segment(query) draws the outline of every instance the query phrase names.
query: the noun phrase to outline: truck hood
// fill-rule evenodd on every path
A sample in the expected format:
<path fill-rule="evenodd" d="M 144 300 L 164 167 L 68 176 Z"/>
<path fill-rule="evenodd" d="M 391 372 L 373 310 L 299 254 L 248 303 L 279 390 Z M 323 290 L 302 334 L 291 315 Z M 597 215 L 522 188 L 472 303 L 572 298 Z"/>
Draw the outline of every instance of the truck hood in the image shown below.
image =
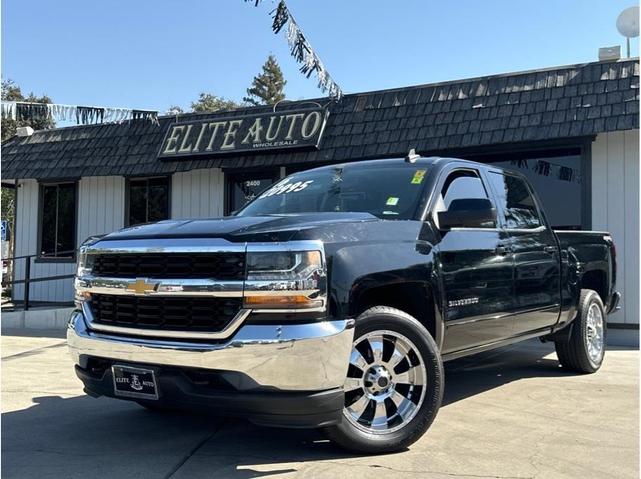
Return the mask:
<path fill-rule="evenodd" d="M 103 241 L 116 240 L 122 240 L 174 238 L 224 238 L 230 241 L 286 241 L 292 239 L 294 235 L 304 230 L 343 223 L 382 221 L 368 213 L 356 213 L 330 212 L 328 213 L 307 213 L 283 215 L 273 215 L 250 217 L 230 217 L 210 219 L 197 219 L 171 220 L 134 226 L 117 231 L 102 238 Z"/>

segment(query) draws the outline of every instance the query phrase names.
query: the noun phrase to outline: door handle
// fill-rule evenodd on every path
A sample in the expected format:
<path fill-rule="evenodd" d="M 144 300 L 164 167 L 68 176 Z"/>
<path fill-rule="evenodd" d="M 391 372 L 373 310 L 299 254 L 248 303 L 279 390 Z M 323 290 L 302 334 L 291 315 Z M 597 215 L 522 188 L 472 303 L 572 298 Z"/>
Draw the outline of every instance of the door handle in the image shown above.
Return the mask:
<path fill-rule="evenodd" d="M 552 254 L 557 252 L 557 250 L 558 250 L 556 246 L 547 246 L 543 248 L 546 253 L 552 253 Z"/>
<path fill-rule="evenodd" d="M 498 245 L 495 249 L 495 253 L 499 255 L 505 255 L 510 251 L 509 247 L 507 247 L 504 245 Z"/>

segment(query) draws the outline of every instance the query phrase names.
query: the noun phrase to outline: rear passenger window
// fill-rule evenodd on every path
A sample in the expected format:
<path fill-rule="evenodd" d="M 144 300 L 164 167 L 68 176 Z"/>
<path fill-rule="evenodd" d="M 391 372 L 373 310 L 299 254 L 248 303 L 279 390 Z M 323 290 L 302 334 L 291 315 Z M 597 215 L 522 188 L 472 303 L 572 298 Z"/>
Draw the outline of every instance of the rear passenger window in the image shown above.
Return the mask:
<path fill-rule="evenodd" d="M 543 224 L 541 220 L 533 197 L 525 181 L 515 176 L 491 172 L 487 174 L 496 194 L 497 200 L 503 211 L 505 216 L 505 222 L 508 229 L 533 229 L 539 227 Z"/>

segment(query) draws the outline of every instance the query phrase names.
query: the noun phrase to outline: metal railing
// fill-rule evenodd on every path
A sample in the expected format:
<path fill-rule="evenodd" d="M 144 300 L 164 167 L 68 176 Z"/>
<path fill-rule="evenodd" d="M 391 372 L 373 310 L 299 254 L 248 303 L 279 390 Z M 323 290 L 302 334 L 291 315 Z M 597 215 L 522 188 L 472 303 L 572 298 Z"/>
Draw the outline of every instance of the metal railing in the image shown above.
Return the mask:
<path fill-rule="evenodd" d="M 75 277 L 75 273 L 73 274 L 59 275 L 31 278 L 31 267 L 32 263 L 31 258 L 57 258 L 60 256 L 50 256 L 44 255 L 33 254 L 29 255 L 25 255 L 2 258 L 3 261 L 10 261 L 12 265 L 13 276 L 17 273 L 16 264 L 16 260 L 25 260 L 24 279 L 13 280 L 9 281 L 2 281 L 2 285 L 3 287 L 11 285 L 24 284 L 23 304 L 24 310 L 28 310 L 30 306 L 30 287 L 31 283 L 54 281 L 65 279 L 70 279 Z M 58 255 L 67 254 L 77 254 L 75 250 L 59 252 Z M 14 294 L 13 287 L 12 288 L 12 295 Z"/>

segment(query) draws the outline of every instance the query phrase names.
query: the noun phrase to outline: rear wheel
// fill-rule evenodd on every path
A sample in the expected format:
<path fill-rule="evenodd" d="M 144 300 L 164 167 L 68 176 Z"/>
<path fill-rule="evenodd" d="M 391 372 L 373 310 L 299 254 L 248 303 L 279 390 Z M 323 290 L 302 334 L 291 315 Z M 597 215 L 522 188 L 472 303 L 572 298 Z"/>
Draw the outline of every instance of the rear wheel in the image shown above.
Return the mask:
<path fill-rule="evenodd" d="M 601 366 L 605 354 L 606 316 L 604 306 L 598 294 L 592 290 L 585 289 L 581 291 L 578 314 L 570 326 L 572 329 L 568 339 L 554 342 L 559 361 L 564 368 L 577 372 L 588 373 L 595 373 Z"/>
<path fill-rule="evenodd" d="M 357 452 L 374 453 L 390 452 L 405 448 L 421 437 L 431 424 L 439 409 L 443 392 L 443 374 L 441 358 L 437 346 L 427 330 L 413 317 L 397 309 L 379 306 L 367 310 L 357 318 L 355 336 L 345 386 L 345 400 L 342 421 L 339 425 L 327 429 L 328 437 L 343 447 Z"/>

